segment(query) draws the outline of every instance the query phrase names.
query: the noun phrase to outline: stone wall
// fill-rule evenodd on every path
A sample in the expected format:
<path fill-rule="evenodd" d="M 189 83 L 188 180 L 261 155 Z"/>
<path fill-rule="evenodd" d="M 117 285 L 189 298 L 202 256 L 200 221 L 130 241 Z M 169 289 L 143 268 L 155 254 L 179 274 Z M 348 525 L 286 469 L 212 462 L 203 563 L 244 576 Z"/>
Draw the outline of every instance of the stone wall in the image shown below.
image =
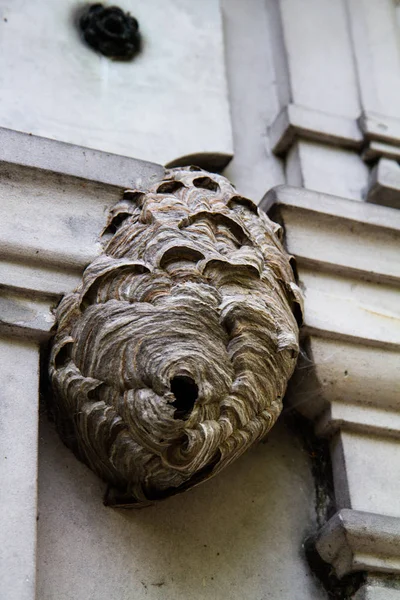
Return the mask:
<path fill-rule="evenodd" d="M 398 7 L 395 0 L 306 0 L 300 4 L 292 0 L 153 1 L 122 5 L 138 18 L 145 41 L 143 53 L 131 63 L 116 63 L 97 55 L 80 40 L 73 18 L 78 5 L 71 0 L 55 3 L 18 0 L 0 7 L 0 84 L 3 96 L 0 111 L 0 367 L 4 382 L 0 394 L 2 408 L 0 579 L 7 600 L 137 599 L 311 599 L 398 600 L 399 592 L 399 374 L 400 188 L 400 68 Z M 185 494 L 140 511 L 114 510 L 103 506 L 104 485 L 63 446 L 46 414 L 44 396 L 39 410 L 39 350 L 43 360 L 54 320 L 53 309 L 62 295 L 75 287 L 85 266 L 101 251 L 99 237 L 109 208 L 126 188 L 145 185 L 162 177 L 163 164 L 187 161 L 224 171 L 242 194 L 251 197 L 284 226 L 287 248 L 296 257 L 305 299 L 302 360 L 291 384 L 282 418 L 266 439 L 213 480 Z M 315 480 L 318 453 L 303 439 L 313 428 L 332 458 L 333 482 L 329 477 L 329 459 Z M 306 429 L 287 418 L 294 408 L 311 423 Z M 315 540 L 311 571 L 303 544 L 310 536 Z M 321 485 L 331 489 L 333 505 L 325 506 Z"/>

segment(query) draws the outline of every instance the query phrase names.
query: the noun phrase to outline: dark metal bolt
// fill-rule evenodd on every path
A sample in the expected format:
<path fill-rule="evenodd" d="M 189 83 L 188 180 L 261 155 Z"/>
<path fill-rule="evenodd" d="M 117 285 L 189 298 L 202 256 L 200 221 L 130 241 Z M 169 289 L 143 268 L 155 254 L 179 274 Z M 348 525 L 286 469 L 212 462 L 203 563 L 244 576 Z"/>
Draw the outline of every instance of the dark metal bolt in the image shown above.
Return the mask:
<path fill-rule="evenodd" d="M 138 21 L 128 13 L 119 8 L 114 6 L 105 8 L 102 4 L 93 4 L 84 9 L 80 16 L 79 22 L 79 26 L 84 38 L 88 45 L 105 56 L 119 60 L 130 60 L 140 51 L 141 45 L 141 39 Z"/>

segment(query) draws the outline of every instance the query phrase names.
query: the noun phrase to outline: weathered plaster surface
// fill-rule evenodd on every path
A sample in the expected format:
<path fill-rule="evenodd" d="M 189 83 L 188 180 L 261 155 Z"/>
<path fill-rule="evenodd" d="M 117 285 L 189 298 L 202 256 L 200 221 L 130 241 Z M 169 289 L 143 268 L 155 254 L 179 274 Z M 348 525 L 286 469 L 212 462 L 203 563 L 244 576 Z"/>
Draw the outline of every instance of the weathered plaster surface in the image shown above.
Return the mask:
<path fill-rule="evenodd" d="M 0 86 L 2 93 L 0 112 L 0 126 L 96 149 L 164 164 L 186 155 L 212 153 L 220 156 L 224 164 L 232 155 L 232 139 L 224 61 L 223 36 L 219 0 L 203 0 L 197 3 L 190 0 L 150 0 L 134 3 L 124 0 L 117 4 L 138 18 L 143 38 L 143 51 L 131 62 L 112 61 L 96 53 L 82 42 L 74 21 L 80 3 L 75 0 L 62 0 L 48 4 L 48 0 L 14 0 L 1 7 L 0 32 Z"/>
<path fill-rule="evenodd" d="M 282 160 L 273 154 L 267 128 L 279 112 L 279 85 L 282 74 L 279 66 L 274 64 L 273 47 L 274 38 L 281 41 L 279 27 L 279 8 L 275 0 L 222 0 L 221 4 L 223 16 L 225 55 L 234 144 L 234 157 L 223 173 L 235 184 L 239 193 L 246 195 L 258 203 L 267 189 L 285 182 Z M 285 53 L 282 47 L 281 56 Z"/>
<path fill-rule="evenodd" d="M 0 371 L 1 375 L 0 398 L 1 415 L 0 430 L 0 596 L 6 600 L 32 600 L 35 588 L 36 510 L 36 497 L 38 441 L 38 407 L 39 373 L 38 348 L 35 342 L 21 341 L 0 337 Z"/>
<path fill-rule="evenodd" d="M 307 455 L 281 419 L 266 440 L 247 453 L 218 477 L 189 492 L 140 511 L 115 510 L 102 506 L 104 485 L 89 469 L 78 461 L 62 443 L 47 418 L 42 415 L 40 434 L 38 553 L 38 597 L 42 600 L 75 600 L 82 597 L 88 600 L 161 600 L 203 600 L 207 597 L 216 600 L 270 599 L 323 600 L 326 594 L 315 581 L 305 561 L 302 548 L 303 539 L 315 527 L 314 488 Z"/>

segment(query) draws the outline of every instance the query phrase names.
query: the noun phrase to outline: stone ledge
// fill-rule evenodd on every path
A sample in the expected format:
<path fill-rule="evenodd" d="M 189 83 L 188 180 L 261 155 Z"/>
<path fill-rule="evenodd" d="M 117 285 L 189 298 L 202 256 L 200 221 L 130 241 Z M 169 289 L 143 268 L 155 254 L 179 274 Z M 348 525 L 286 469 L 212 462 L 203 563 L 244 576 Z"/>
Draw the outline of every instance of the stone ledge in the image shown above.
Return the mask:
<path fill-rule="evenodd" d="M 323 560 L 333 565 L 339 578 L 348 573 L 362 570 L 382 572 L 400 573 L 400 519 L 365 512 L 343 509 L 335 515 L 320 531 L 316 543 L 316 547 Z"/>
<path fill-rule="evenodd" d="M 353 405 L 347 402 L 331 402 L 329 407 L 316 422 L 315 431 L 318 436 L 325 437 L 331 437 L 338 431 L 350 431 L 363 433 L 400 439 L 400 408 L 396 411 L 390 411 L 380 408 Z"/>
<path fill-rule="evenodd" d="M 362 158 L 367 162 L 374 162 L 382 157 L 390 159 L 399 160 L 400 158 L 400 145 L 394 145 L 379 141 L 371 140 L 368 144 L 364 149 L 362 153 Z"/>
<path fill-rule="evenodd" d="M 361 424 L 378 426 L 380 427 L 387 423 L 387 419 L 380 411 L 386 411 L 390 414 L 400 412 L 400 401 L 398 391 L 400 387 L 400 372 L 398 367 L 400 360 L 400 353 L 395 350 L 372 346 L 361 342 L 312 335 L 304 340 L 304 352 L 300 355 L 298 365 L 288 389 L 288 399 L 306 417 L 314 421 L 320 421 L 321 433 L 329 434 L 331 428 L 336 429 L 330 422 L 331 415 L 336 424 L 340 419 L 348 418 L 352 424 L 355 419 Z M 341 409 L 343 404 L 350 407 L 345 414 Z M 333 413 L 328 412 L 331 405 L 337 407 Z M 378 411 L 374 418 L 374 410 Z M 393 421 L 389 428 L 393 427 Z"/>
<path fill-rule="evenodd" d="M 49 299 L 29 297 L 29 294 L 18 294 L 10 290 L 4 289 L 0 291 L 0 332 L 4 335 L 8 335 L 41 341 L 47 339 L 50 335 L 54 321 L 54 317 L 51 306 L 56 304 Z"/>
<path fill-rule="evenodd" d="M 264 197 L 260 205 L 264 210 L 269 211 L 272 205 L 285 206 L 296 208 L 302 208 L 316 214 L 321 213 L 329 216 L 336 217 L 361 223 L 384 228 L 398 232 L 400 232 L 400 213 L 387 207 L 382 207 L 351 200 L 341 197 L 305 189 L 285 185 L 281 185 L 271 189 Z"/>
<path fill-rule="evenodd" d="M 163 168 L 159 165 L 145 161 L 96 150 L 8 129 L 0 128 L 0 162 L 13 164 L 80 178 L 87 180 L 123 188 L 146 186 L 154 180 L 163 177 Z"/>
<path fill-rule="evenodd" d="M 370 177 L 367 193 L 367 201 L 369 202 L 399 209 L 400 207 L 400 166 L 397 160 L 390 160 L 387 158 L 381 158 L 377 164 L 372 170 Z"/>
<path fill-rule="evenodd" d="M 288 104 L 279 114 L 269 129 L 269 133 L 271 140 L 271 145 L 275 154 L 280 155 L 285 155 L 297 137 L 323 142 L 332 145 L 356 149 L 361 148 L 363 137 L 356 121 L 351 119 L 318 111 L 294 104 Z"/>
<path fill-rule="evenodd" d="M 384 157 L 397 159 L 400 155 L 400 120 L 369 112 L 365 112 L 356 120 L 308 108 L 294 103 L 290 103 L 282 109 L 269 128 L 269 134 L 273 151 L 276 155 L 281 156 L 286 154 L 297 138 L 301 138 L 350 149 L 361 150 L 365 146 L 362 152 L 363 159 L 368 162 Z"/>
<path fill-rule="evenodd" d="M 159 165 L 86 149 L 55 141 L 6 130 L 0 128 L 0 285 L 19 294 L 59 298 L 75 287 L 84 268 L 101 250 L 99 236 L 105 225 L 108 209 L 120 199 L 123 188 L 144 186 L 162 176 L 164 169 Z M 82 154 L 87 157 L 82 161 Z"/>
<path fill-rule="evenodd" d="M 400 600 L 400 589 L 391 589 L 387 587 L 380 586 L 366 585 L 359 589 L 353 598 L 353 600 Z"/>
<path fill-rule="evenodd" d="M 296 257 L 299 267 L 306 267 L 312 270 L 321 270 L 381 283 L 398 284 L 400 280 L 400 213 L 391 208 L 359 202 L 325 194 L 287 186 L 280 186 L 269 191 L 262 201 L 261 207 L 268 211 L 272 219 L 281 223 L 285 230 L 285 241 L 288 251 Z"/>
<path fill-rule="evenodd" d="M 57 301 L 65 294 L 74 289 L 80 283 L 82 271 L 86 263 L 84 262 L 75 269 L 64 266 L 63 270 L 59 267 L 46 264 L 24 262 L 22 257 L 20 262 L 11 260 L 0 259 L 0 284 L 10 290 L 16 293 L 20 293 L 28 289 L 31 297 L 35 297 L 51 298 Z"/>
<path fill-rule="evenodd" d="M 364 111 L 359 120 L 360 128 L 368 139 L 386 142 L 393 145 L 400 145 L 400 119 L 390 117 L 369 111 Z"/>
<path fill-rule="evenodd" d="M 346 340 L 350 342 L 368 345 L 400 352 L 400 321 L 399 288 L 377 282 L 369 282 L 352 278 L 348 276 L 344 277 L 339 273 L 327 273 L 317 269 L 301 268 L 300 264 L 299 269 L 299 283 L 303 290 L 305 299 L 304 310 L 304 326 L 302 332 L 302 337 L 310 335 Z"/>

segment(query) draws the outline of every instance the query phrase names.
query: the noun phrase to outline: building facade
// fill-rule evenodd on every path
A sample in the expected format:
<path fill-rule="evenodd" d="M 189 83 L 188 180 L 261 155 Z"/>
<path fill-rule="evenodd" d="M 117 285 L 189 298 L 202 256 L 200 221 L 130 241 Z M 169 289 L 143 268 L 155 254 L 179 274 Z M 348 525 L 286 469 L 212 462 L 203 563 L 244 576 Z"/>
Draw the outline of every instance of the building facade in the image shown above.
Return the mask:
<path fill-rule="evenodd" d="M 137 599 L 308 599 L 400 600 L 400 138 L 400 7 L 396 0 L 150 0 L 144 3 L 125 0 L 119 5 L 137 18 L 142 36 L 142 51 L 130 61 L 114 61 L 92 50 L 83 41 L 76 21 L 81 5 L 73 0 L 0 1 L 0 266 L 1 476 L 0 579 L 5 600 Z M 109 209 L 127 188 L 143 187 L 162 178 L 164 165 L 194 164 L 222 173 L 235 184 L 239 193 L 254 200 L 284 227 L 287 250 L 295 257 L 306 306 L 301 359 L 290 385 L 281 419 L 265 440 L 216 478 L 190 492 L 141 511 L 114 510 L 103 506 L 104 484 L 64 447 L 48 418 L 45 403 L 46 348 L 54 321 L 54 308 L 62 296 L 75 288 L 86 265 L 101 251 L 100 237 Z"/>

